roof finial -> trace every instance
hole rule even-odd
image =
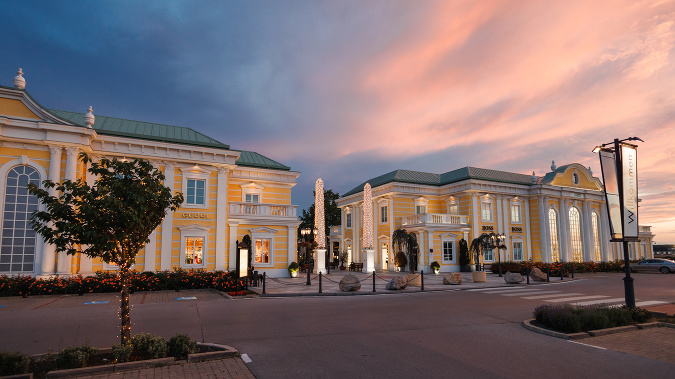
[[[536,184],[538,181],[538,179],[536,175],[535,174],[535,170],[534,172],[533,170],[531,179],[533,184]]]
[[[591,175],[592,177],[593,173],[591,167],[589,166],[588,168],[589,172]]]
[[[93,115],[93,111],[92,106],[89,106],[87,113],[84,115],[84,119],[85,123],[88,128],[92,128],[92,126],[95,122],[95,116]]]
[[[23,75],[22,69],[20,67],[17,72],[17,76],[14,77],[13,82],[14,86],[18,89],[24,89],[25,87],[25,80],[22,75]]]
[[[555,171],[557,167],[556,168],[555,162],[553,159],[551,166],[550,165],[551,171]]]

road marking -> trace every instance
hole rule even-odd
[[[245,353],[241,355],[241,357],[244,363],[251,363],[252,361],[247,354],[246,355]]]
[[[185,297],[177,297],[174,299],[180,301],[185,300],[194,300],[198,299],[194,296],[189,296]]]
[[[543,301],[550,302],[567,302],[576,300],[580,300],[596,298],[606,298],[609,296],[599,295],[591,295],[587,296],[572,297],[568,298],[556,299],[545,300]]]
[[[109,301],[88,301],[90,302],[85,302],[82,304],[88,305],[105,304],[109,303]]]
[[[501,294],[501,296],[515,296],[528,295],[541,294],[550,293],[548,294],[557,293],[561,291],[547,291],[535,290],[531,290],[533,291],[529,291],[520,293],[515,293]]]
[[[660,301],[644,301],[642,302],[638,302],[637,301],[636,306],[645,306],[662,304],[666,304],[666,302]]]
[[[574,303],[574,305],[581,306],[591,305],[607,303],[607,304],[611,303],[622,302],[626,299],[623,298],[615,298],[611,299],[602,299],[598,300],[586,301]]]
[[[465,290],[468,292],[473,292],[488,291],[495,290],[498,288],[494,288],[495,287],[491,288],[485,288],[471,289]]]
[[[524,299],[540,299],[556,297],[564,296],[568,296],[581,295],[581,293],[562,293],[558,294],[550,294],[546,295],[528,296],[522,298]]]
[[[507,289],[498,289],[493,291],[485,292],[483,293],[490,294],[498,294],[507,293],[526,292],[533,291],[533,289],[529,288],[511,288]]]
[[[592,345],[586,344],[580,342],[569,340],[567,341],[569,342],[581,345],[586,346],[603,350],[607,350],[606,348]]]
[[[0,305],[0,308],[6,307],[6,305]]]

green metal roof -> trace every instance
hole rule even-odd
[[[262,155],[258,153],[250,151],[240,151],[242,155],[236,160],[237,165],[244,166],[272,169],[290,171],[290,167],[284,165],[280,163]],[[234,151],[238,151],[240,150],[232,150]]]
[[[367,182],[374,188],[392,182],[399,182],[426,185],[440,186],[465,180],[474,179],[531,186],[533,184],[531,175],[520,174],[494,170],[471,167],[465,167],[441,174],[437,174],[405,170],[396,170],[386,174],[377,177],[365,182],[344,194],[343,197],[355,194],[363,191],[363,188]]]
[[[557,167],[556,170],[552,171],[548,173],[541,179],[541,183],[550,183],[555,179],[556,175],[560,173],[564,173],[570,165],[565,165],[563,166]]]
[[[95,115],[95,122],[93,126],[97,133],[108,135],[136,138],[150,140],[216,148],[229,150],[229,146],[209,137],[190,128],[161,124],[97,115]],[[46,109],[51,113],[61,118],[77,124],[81,126],[85,126],[84,117],[85,113],[72,112],[50,109]]]

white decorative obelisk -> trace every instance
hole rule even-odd
[[[325,243],[326,239],[325,232],[324,196],[324,188],[323,181],[319,178],[316,183],[315,188],[315,227],[317,230],[316,238],[317,246],[315,257],[314,273],[317,274],[321,273],[326,274],[325,261],[325,252],[326,254]]]
[[[374,247],[373,224],[373,215],[372,192],[371,185],[368,183],[364,186],[363,217],[363,245],[366,257],[365,268],[366,272],[375,272],[374,257]]]

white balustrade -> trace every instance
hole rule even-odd
[[[285,205],[271,204],[257,203],[235,202],[229,202],[229,214],[233,216],[240,215],[270,216],[273,217],[296,217],[296,213],[297,205]]]
[[[426,213],[424,214],[420,214],[409,216],[402,217],[402,225],[425,224],[467,224],[467,216],[464,215],[446,214]]]

